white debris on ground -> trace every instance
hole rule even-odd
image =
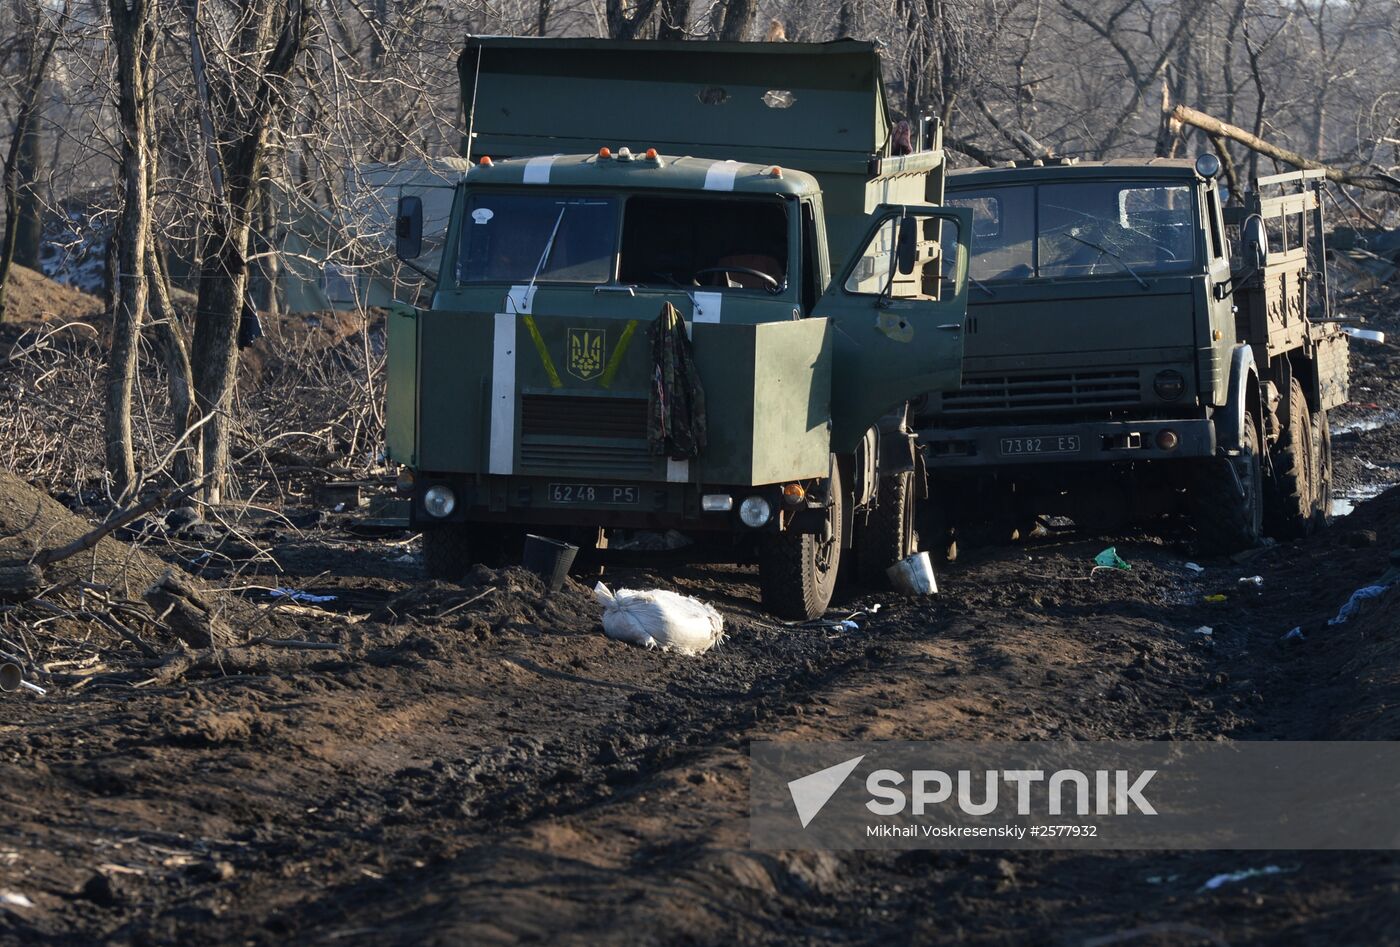
[[[644,646],[693,655],[704,653],[723,640],[723,619],[713,607],[695,598],[664,590],[642,590],[620,589],[615,593],[600,582],[595,586],[594,596],[604,609],[602,621],[605,634],[610,638]]]
[[[1285,869],[1275,865],[1269,865],[1262,868],[1251,868],[1233,872],[1218,874],[1207,880],[1198,891],[1215,890],[1225,885],[1257,877],[1287,873],[1290,869]]]

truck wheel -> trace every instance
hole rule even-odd
[[[1313,469],[1315,478],[1313,488],[1314,505],[1313,516],[1315,528],[1323,528],[1331,522],[1331,507],[1333,468],[1329,421],[1325,408],[1312,413],[1310,421],[1314,455]]]
[[[885,570],[917,550],[917,538],[914,525],[916,505],[912,470],[880,478],[876,507],[857,528],[854,540],[858,581],[864,587],[874,589],[888,588],[890,583]]]
[[[1283,539],[1299,538],[1310,532],[1314,522],[1315,494],[1315,454],[1310,415],[1302,388],[1297,379],[1293,379],[1289,389],[1288,424],[1273,455],[1273,474],[1268,483],[1266,510],[1268,530],[1271,535]]]
[[[827,487],[832,499],[828,512],[826,535],[806,533],[782,532],[763,535],[759,547],[759,571],[761,602],[768,611],[780,617],[796,620],[806,620],[819,617],[825,612],[834,591],[841,557],[844,504],[847,500],[838,467],[834,464]]]
[[[468,524],[448,523],[423,528],[422,539],[424,572],[427,578],[453,580],[461,578],[474,563],[473,554],[472,529]]]
[[[1203,463],[1190,494],[1193,519],[1197,535],[1197,544],[1203,554],[1230,554],[1257,546],[1262,534],[1262,474],[1258,433],[1252,413],[1245,411],[1243,419],[1242,443],[1239,456],[1232,458],[1212,458]]]

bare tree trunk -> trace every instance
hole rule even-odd
[[[27,147],[38,148],[34,126],[41,91],[55,47],[71,9],[71,0],[65,0],[58,23],[49,30],[46,41],[40,46],[43,30],[38,2],[19,5],[33,16],[26,59],[27,68],[22,81],[14,126],[3,170],[3,186],[6,215],[5,229],[0,242],[0,323],[5,320],[5,292],[12,266],[16,259],[27,217],[29,228],[38,228],[37,212],[31,188],[37,163],[32,152],[25,161]],[[20,258],[21,265],[26,265],[25,257]]]
[[[686,38],[691,9],[692,0],[661,0],[659,21],[657,31],[657,38],[664,40],[682,40]]]
[[[184,329],[171,300],[169,280],[155,240],[147,250],[145,264],[149,293],[148,304],[153,318],[150,327],[155,334],[159,351],[166,370],[172,422],[177,437],[183,436],[198,419],[195,409],[192,369]],[[179,484],[189,483],[201,474],[201,438],[195,436],[172,457],[171,477]]]
[[[749,37],[758,9],[757,0],[728,0],[725,6],[724,15],[721,23],[719,39],[727,41],[743,41]]]
[[[151,240],[149,197],[152,116],[157,7],[152,0],[109,0],[113,37],[117,52],[118,111],[122,133],[120,169],[122,208],[116,236],[117,277],[114,295],[112,337],[107,369],[105,425],[106,465],[117,494],[123,498],[136,482],[131,420],[131,399],[137,367],[137,343],[148,300],[145,257]]]
[[[208,148],[210,176],[214,187],[214,210],[208,220],[201,254],[197,312],[190,359],[198,414],[213,416],[201,429],[205,502],[220,503],[228,470],[230,422],[228,414],[236,382],[238,326],[247,289],[249,240],[269,126],[282,109],[284,83],[301,53],[313,13],[313,4],[300,0],[247,0],[248,26],[231,41],[235,47],[226,51],[231,72],[220,87],[219,141]],[[191,37],[196,79],[203,99],[207,95],[196,5],[191,12]],[[206,117],[212,114],[207,98],[202,107]]]

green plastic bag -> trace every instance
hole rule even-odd
[[[1116,547],[1108,547],[1097,555],[1094,560],[1095,564],[1100,567],[1107,568],[1125,570],[1131,570],[1132,566],[1117,555]]]

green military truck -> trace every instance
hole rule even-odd
[[[873,576],[912,550],[915,453],[902,409],[911,395],[956,387],[961,370],[969,214],[941,207],[945,160],[936,122],[897,125],[888,114],[877,53],[868,43],[738,44],[472,38],[459,59],[468,166],[460,181],[429,307],[396,306],[389,319],[387,417],[389,455],[399,465],[431,575],[454,576],[529,530],[600,548],[624,531],[676,531],[697,541],[705,557],[758,562],[763,603],[779,615],[810,619],[827,607],[844,552],[854,550],[862,573]],[[419,253],[422,209],[405,197],[395,222],[401,258]]]
[[[1347,399],[1347,343],[1329,313],[1323,246],[1321,171],[1259,178],[1239,208],[1223,208],[1216,180],[1220,165],[1214,154],[1195,160],[1047,161],[950,173],[947,202],[974,215],[963,385],[921,398],[912,408],[933,483],[924,539],[936,547],[961,535],[1003,539],[1032,529],[1039,514],[1065,515],[1094,530],[1173,511],[1190,514],[1203,551],[1230,552],[1256,544],[1263,531],[1288,537],[1308,531],[1327,517],[1332,467],[1326,411]]]

